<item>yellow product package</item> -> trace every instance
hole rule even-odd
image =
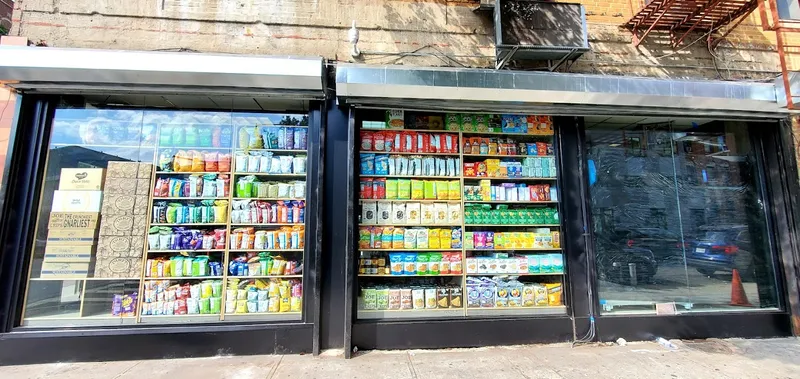
[[[556,231],[552,231],[551,233],[552,243],[552,247],[555,249],[561,248],[560,239],[560,232]]]
[[[391,249],[404,249],[405,228],[398,227],[394,229],[392,236]]]
[[[433,228],[429,230],[429,234],[428,236],[429,240],[429,244],[428,248],[433,249],[440,249],[441,244],[440,243],[440,229]]]
[[[560,306],[563,304],[562,299],[562,287],[561,283],[550,283],[544,285],[547,289],[548,304],[546,305],[553,306]]]
[[[406,204],[406,224],[416,225],[421,223],[421,204],[416,202],[410,202]]]
[[[421,225],[430,225],[434,224],[435,220],[435,208],[433,203],[425,203],[421,205]]]
[[[448,192],[447,190],[449,200],[460,200],[461,198],[461,194],[460,181],[458,180],[452,180],[447,183],[448,187]]]
[[[447,181],[436,181],[435,183],[436,197],[437,200],[448,200],[449,198],[449,182]]]
[[[440,249],[447,249],[451,247],[451,241],[452,233],[451,229],[447,228],[443,229],[439,229],[438,235],[439,234],[440,245]]]
[[[424,184],[422,183],[428,183],[418,180],[411,180],[411,197],[409,197],[413,200],[420,200],[424,198],[423,195],[423,188]]]
[[[424,196],[417,199],[435,200],[437,198],[436,195],[436,182],[434,181],[430,181],[426,180],[425,182],[424,180]]]

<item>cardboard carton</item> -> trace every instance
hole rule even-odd
[[[151,178],[152,173],[153,169],[153,164],[149,163],[139,163],[138,168],[137,178],[142,179],[146,179],[149,181]]]
[[[142,257],[144,244],[143,237],[119,236],[100,236],[98,242],[98,249],[97,254],[98,258],[104,258],[125,257],[129,258]]]
[[[134,215],[141,215],[146,217],[148,213],[149,207],[150,205],[149,196],[136,196],[135,198],[133,212]]]
[[[115,178],[109,176],[106,180],[104,189],[107,194],[120,194],[135,195],[138,182],[138,179],[134,178]]]
[[[55,190],[53,196],[52,207],[51,212],[100,212],[102,203],[103,191],[67,190],[69,191]]]
[[[90,263],[79,263],[57,262],[44,262],[42,265],[40,277],[45,278],[84,278],[88,277],[90,265]]]
[[[49,245],[45,247],[44,258],[44,262],[49,263],[70,262],[87,263],[91,261],[94,251],[94,246],[90,245],[67,246]]]
[[[58,190],[101,190],[104,182],[105,169],[100,168],[63,168],[61,171]]]
[[[143,196],[147,196],[150,194],[151,190],[151,183],[150,179],[137,179],[136,195]]]
[[[137,178],[139,170],[139,162],[134,162],[112,161],[108,163],[108,169],[107,178],[126,178],[133,179]]]
[[[116,215],[109,215],[102,218],[100,225],[100,236],[130,236],[131,234],[134,222],[134,216]]]
[[[97,231],[92,229],[52,229],[48,231],[47,240],[47,245],[75,246],[95,245],[96,239]]]
[[[97,229],[100,216],[100,214],[96,212],[51,212],[49,222],[48,229],[88,229],[93,230]]]
[[[142,258],[98,258],[95,265],[94,276],[100,278],[140,278],[142,269]]]
[[[105,194],[102,204],[102,209],[101,211],[104,217],[112,215],[132,215],[134,209],[136,197],[131,194]]]

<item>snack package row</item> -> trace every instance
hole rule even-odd
[[[306,181],[295,181],[277,182],[273,181],[265,182],[261,181],[255,176],[245,176],[238,179],[236,183],[235,194],[237,198],[253,198],[286,199],[301,199],[305,198],[306,192]]]
[[[562,297],[562,283],[524,283],[517,280],[499,277],[494,278],[486,277],[471,277],[466,280],[467,308],[494,308],[559,306],[563,304]]]
[[[549,116],[527,115],[468,114],[447,114],[445,117],[445,128],[450,131],[512,133],[528,134],[535,135],[553,135],[554,133],[552,118]]]
[[[163,147],[207,147],[228,148],[232,147],[232,138],[233,134],[231,126],[198,126],[194,125],[180,126],[174,126],[164,125],[160,127],[159,138],[159,145]]]
[[[514,274],[543,273],[562,274],[564,268],[563,255],[559,253],[541,254],[519,255],[497,254],[493,256],[486,256],[470,257],[466,258],[466,270],[468,274]]]
[[[203,152],[196,150],[178,150],[176,153],[169,149],[159,152],[158,165],[160,171],[171,172],[231,172],[231,155],[227,153],[221,153],[214,151],[209,151]]]
[[[459,203],[428,203],[406,202],[385,202],[381,201],[375,202],[365,201],[361,204],[362,210],[361,225],[394,225],[398,224],[407,225],[457,225],[461,224],[462,217],[461,206]]]
[[[155,203],[153,207],[152,219],[152,223],[183,224],[227,223],[228,219],[228,200],[204,200],[196,203],[180,204],[182,203],[169,203],[161,201]]]
[[[557,208],[537,207],[511,207],[507,204],[500,204],[493,206],[489,204],[466,204],[464,207],[464,218],[465,224],[518,225],[559,225],[559,215]]]
[[[460,180],[455,180],[448,181],[442,180],[420,180],[398,179],[372,178],[361,178],[360,181],[359,195],[360,199],[414,200],[460,200]]]
[[[137,312],[138,298],[138,292],[134,292],[130,294],[114,294],[112,298],[112,310],[111,312],[112,316],[129,317],[135,317]]]
[[[300,312],[302,308],[302,283],[298,280],[286,280],[272,279],[268,281],[260,279],[241,281],[235,278],[228,280],[225,302],[225,314],[281,313],[290,312]]]
[[[193,257],[189,256],[177,255],[170,257],[161,257],[147,260],[145,268],[145,276],[157,278],[182,277],[197,277],[222,276],[222,266],[220,262],[212,260],[206,255]]]
[[[238,129],[237,140],[239,149],[265,149],[306,150],[308,138],[308,128],[304,127],[288,127],[266,126],[244,126]]]
[[[480,231],[464,232],[464,245],[465,249],[485,250],[502,249],[561,249],[560,232],[544,228],[540,228],[535,232],[504,232]]]
[[[299,225],[290,227],[282,227],[276,230],[257,230],[253,227],[239,228],[233,230],[231,234],[230,243],[230,250],[275,250],[298,249],[303,249],[305,236],[304,226]]]
[[[509,178],[551,178],[557,175],[554,157],[526,157],[521,162],[504,159],[487,159],[483,161],[464,163],[464,177],[470,177]]]
[[[191,175],[185,178],[165,177],[161,177],[156,180],[153,196],[157,198],[160,197],[179,197],[196,198],[227,197],[230,193],[230,176],[222,174],[205,174],[203,175]]]
[[[388,155],[382,154],[362,153],[360,156],[360,175],[367,175],[415,176],[427,176],[458,177],[460,174],[459,170],[460,166],[460,158],[456,158],[452,157],[448,158],[428,156]]]
[[[233,200],[231,214],[231,223],[236,224],[303,224],[305,215],[305,200],[280,201],[271,202],[256,200]]]
[[[462,232],[460,227],[448,228],[414,228],[390,227],[359,227],[359,249],[394,249],[398,250],[409,249],[461,249],[462,245]]]
[[[359,297],[359,308],[365,310],[411,310],[459,308],[463,307],[463,296],[461,287],[453,286],[415,286],[413,287],[369,287],[361,288],[361,293]]]
[[[429,275],[434,276],[439,275],[462,274],[462,265],[461,252],[398,253],[393,253],[361,252],[361,256],[359,260],[359,273],[369,275]]]
[[[273,256],[267,252],[252,253],[242,254],[237,256],[229,262],[228,270],[231,276],[267,276],[298,275],[302,273],[302,264],[296,260],[287,259],[280,255]]]
[[[396,131],[392,130],[380,131],[368,131],[362,130],[360,133],[360,141],[361,151],[390,152],[425,153],[440,153],[459,154],[459,149],[458,137],[456,134],[407,131]]]
[[[254,152],[238,152],[235,156],[235,172],[240,173],[256,173],[279,174],[306,174],[307,155],[301,155],[294,156],[288,155],[275,155],[271,152]]]
[[[500,183],[495,185],[489,180],[480,180],[478,186],[468,185],[464,185],[464,198],[468,201],[500,201],[519,202],[542,201],[558,201],[557,187],[545,184],[530,185],[522,183]]]
[[[205,230],[193,229],[188,229],[181,227],[161,227],[153,226],[148,231],[148,246],[149,250],[167,250],[184,251],[201,250],[224,249],[226,245],[226,229]]]
[[[539,156],[550,156],[554,155],[553,144],[544,142],[518,142],[514,139],[510,138],[465,137],[464,136],[462,142],[464,154],[481,155],[497,155],[520,156],[528,155]]]
[[[193,284],[186,283],[180,284],[176,281],[166,280],[149,280],[144,282],[144,294],[141,315],[175,315],[198,314],[220,314],[222,302],[222,280],[208,280]]]

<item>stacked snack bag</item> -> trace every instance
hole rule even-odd
[[[398,179],[374,178],[360,178],[360,199],[367,199],[410,200],[461,200],[460,180],[420,180]]]
[[[392,227],[359,227],[359,249],[391,249],[398,250],[421,249],[461,249],[462,245],[462,231],[460,227],[448,228],[414,228]]]
[[[225,303],[225,314],[281,313],[292,312],[300,312],[302,308],[302,283],[298,280],[284,280],[272,279],[268,281],[259,279],[242,281],[234,278],[228,280]]]
[[[447,114],[444,123],[447,130],[452,131],[479,132],[507,133],[512,134],[547,135],[554,135],[554,130],[551,116],[527,115],[508,115],[486,114]]]
[[[238,129],[238,144],[237,148],[242,149],[268,149],[291,150],[302,151],[307,149],[308,137],[308,127],[276,126],[244,126]]]
[[[445,133],[418,132],[407,130],[387,130],[383,131],[360,131],[360,141],[361,151],[366,152],[382,152],[387,153],[396,152],[425,154],[426,153],[451,154],[459,154],[459,148],[458,138],[457,134]]]
[[[240,173],[282,174],[305,174],[307,165],[307,156],[303,155],[278,155],[271,152],[263,151],[251,151],[249,152],[238,152],[235,156],[235,172]]]
[[[222,280],[208,280],[193,284],[187,283],[182,284],[168,280],[149,280],[144,282],[144,294],[142,308],[142,315],[171,315],[204,314],[220,314],[222,301]]]
[[[235,194],[236,198],[250,198],[291,199],[300,199],[305,198],[306,181],[270,181],[266,182],[262,181],[256,176],[250,176],[239,177],[236,183]]]
[[[284,227],[274,230],[257,230],[253,227],[239,228],[233,230],[230,239],[230,250],[273,250],[304,249],[305,230],[303,225],[289,227]]]
[[[494,206],[487,204],[467,204],[464,208],[464,219],[466,224],[520,225],[559,225],[559,218],[558,211],[556,208],[534,207],[517,207],[511,208],[506,204],[501,204]]]
[[[233,200],[233,207],[231,213],[231,222],[235,224],[303,224],[305,216],[305,200],[285,201],[280,200],[272,202],[257,200]]]
[[[409,287],[393,286],[367,287],[361,289],[361,293],[358,300],[360,309],[365,310],[415,310],[459,308],[463,307],[462,288],[454,286],[443,286],[423,285]]]
[[[231,172],[231,155],[227,153],[223,153],[214,151],[180,150],[174,152],[171,150],[167,149],[159,152],[158,165],[159,171],[170,172]]]
[[[465,137],[462,142],[464,154],[475,155],[484,155],[533,156],[554,156],[553,144],[542,142],[518,142],[514,139],[510,138]]]
[[[228,200],[204,200],[197,202],[193,202],[185,204],[179,203],[170,203],[163,201],[156,202],[153,207],[152,219],[152,223],[157,224],[219,224],[228,222]]]
[[[538,228],[533,232],[505,232],[483,231],[475,231],[465,232],[464,237],[464,245],[465,249],[483,250],[504,249],[561,249],[560,232],[551,230],[547,228]]]
[[[148,241],[148,246],[149,250],[172,250],[176,251],[199,250],[216,250],[225,248],[227,229],[204,230],[196,229],[189,229],[182,227],[154,227],[149,228]]]
[[[497,201],[520,202],[553,201],[558,201],[557,187],[546,184],[531,185],[523,183],[497,183],[493,185],[490,180],[480,180],[478,186],[469,185],[465,185],[464,190],[464,198],[468,201]]]
[[[463,167],[464,177],[512,178],[553,178],[557,174],[555,161],[555,157],[527,157],[521,160],[523,161],[506,159],[487,159],[477,162],[465,162]]]
[[[298,275],[302,273],[302,264],[296,260],[287,259],[280,255],[273,256],[267,252],[251,253],[239,255],[230,261],[228,269],[231,276],[271,276]]]
[[[513,255],[498,253],[487,256],[478,256],[466,258],[466,270],[467,274],[486,274],[490,275],[497,274],[561,274],[564,272],[563,255],[559,253],[547,254]]]
[[[384,254],[380,254],[367,252],[362,252],[359,262],[359,274],[376,275],[399,276],[403,275],[418,276],[457,275],[462,274],[462,261],[461,252],[430,252],[426,253],[402,252],[388,254],[388,260]]]
[[[206,174],[202,175],[191,175],[186,178],[157,178],[153,194],[154,197],[176,197],[199,198],[205,198],[226,197],[230,194],[229,190],[230,186],[230,179],[229,175],[217,174]]]
[[[514,278],[498,277],[494,278],[486,277],[469,277],[467,281],[467,308],[495,308],[559,306],[563,305],[562,296],[562,283],[523,283]]]
[[[162,125],[159,134],[159,146],[165,147],[216,148],[228,148],[232,146],[232,129],[228,126],[198,126],[190,124],[186,126],[182,125]]]
[[[134,292],[129,294],[114,294],[112,300],[112,316],[127,317],[136,317],[138,298],[138,292]]]
[[[207,255],[193,256],[176,255],[171,257],[160,257],[146,260],[145,277],[161,278],[180,277],[213,277],[222,276],[222,267],[220,262],[213,260]]]

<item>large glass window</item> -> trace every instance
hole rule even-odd
[[[672,312],[740,311],[779,307],[776,281],[758,175],[758,165],[746,123],[702,120],[650,119],[628,117],[596,118],[588,117],[586,123],[588,170],[600,304],[605,314]]]
[[[87,98],[66,98],[54,117],[32,255],[22,326],[115,325],[145,323],[171,323],[258,320],[263,321],[300,320],[303,299],[302,282],[305,245],[306,163],[308,143],[308,117],[302,114],[229,111],[239,104],[248,104],[243,110],[268,104],[265,100],[169,96],[156,98],[165,110],[147,106],[149,99],[140,100],[135,107],[112,103],[133,97],[111,100],[103,95],[96,103]],[[214,111],[180,110],[179,104],[212,107]]]

